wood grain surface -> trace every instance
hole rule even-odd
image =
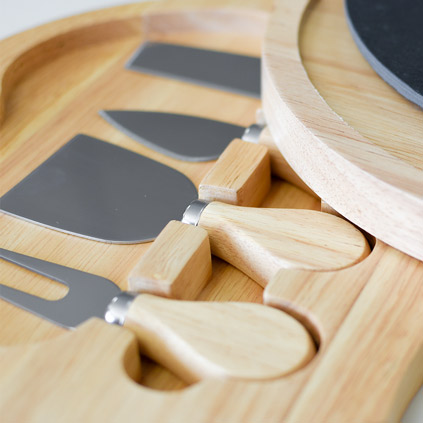
[[[261,302],[286,311],[310,331],[319,353],[300,370],[273,380],[251,382],[232,379],[208,379],[189,385],[158,364],[140,355],[134,336],[128,331],[93,319],[71,333],[2,301],[0,335],[0,413],[6,421],[140,421],[204,422],[349,421],[398,421],[422,380],[423,341],[422,337],[423,263],[379,241],[368,257],[349,268],[333,271],[283,269],[274,274],[263,293],[263,288],[239,270],[214,256],[212,277],[198,295],[196,300]],[[39,27],[0,42],[2,60],[0,65],[2,110],[0,195],[7,191],[77,133],[87,133],[165,163],[187,175],[197,186],[213,163],[186,163],[162,155],[138,144],[103,121],[96,112],[102,109],[143,109],[200,115],[247,126],[254,121],[258,100],[124,70],[124,64],[145,38],[256,55],[260,53],[267,18],[273,9],[271,1],[241,0],[196,1],[185,0],[130,5],[78,16]],[[2,247],[107,277],[126,290],[128,274],[152,244],[110,245],[64,234],[4,215],[0,216]],[[312,27],[302,29],[301,50],[313,84],[328,81],[319,88],[331,107],[342,116],[335,101],[347,108],[356,96],[331,82],[335,78],[326,76],[325,60],[312,69],[313,56],[306,46],[314,41],[311,35],[321,21],[341,22],[340,8],[332,9],[333,3],[321,0],[309,12],[306,23]],[[66,287],[1,260],[1,282],[52,300],[65,296]],[[283,180],[274,179],[261,207],[320,210],[320,200]],[[269,104],[264,107],[273,135],[282,134],[276,141],[293,167],[303,171],[309,163],[292,160],[293,150],[304,151],[297,134],[282,149],[282,135],[286,135],[269,112]],[[287,23],[295,21],[287,4],[279,1],[277,22],[283,15]],[[303,177],[319,193],[322,185],[317,174]],[[325,176],[338,183],[337,168],[326,167]],[[340,203],[356,192],[342,190],[337,193]],[[359,84],[362,71],[349,74]],[[333,97],[329,89],[334,85],[341,90]],[[394,234],[402,233],[402,227],[390,228]],[[329,205],[342,212],[332,200],[327,198]],[[315,155],[313,170],[321,163]],[[403,127],[417,128],[408,120]],[[306,2],[289,2],[302,8]],[[383,142],[385,130],[381,129],[379,142]],[[383,104],[383,90],[376,95]],[[360,125],[344,117],[351,126]],[[282,42],[278,31],[274,41]]]

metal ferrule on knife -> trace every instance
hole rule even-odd
[[[128,311],[131,305],[138,294],[131,292],[122,292],[113,298],[107,307],[104,317],[105,321],[111,324],[116,324],[122,326],[124,325],[125,319]]]
[[[183,214],[182,223],[189,224],[197,227],[202,213],[207,206],[211,202],[203,200],[198,200],[198,199],[191,202]]]
[[[259,141],[260,136],[265,126],[257,124],[253,124],[248,127],[245,130],[244,134],[243,134],[241,140],[254,143],[258,143]]]

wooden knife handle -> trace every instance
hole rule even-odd
[[[212,201],[202,212],[198,224],[208,231],[212,253],[230,263],[264,286],[278,270],[283,268],[321,270],[333,270],[348,267],[360,261],[369,254],[370,248],[363,234],[346,220],[326,213],[310,210],[288,209],[273,209],[242,207]]]
[[[128,279],[128,287],[129,291],[148,293],[176,299],[193,300],[205,286],[212,274],[212,270],[210,246],[207,232],[202,228],[184,224],[177,221],[170,221],[162,231],[130,273]]]
[[[214,165],[200,183],[199,190],[199,198],[208,201],[221,201],[230,204],[242,206],[259,206],[269,191],[271,186],[270,165],[268,150],[266,147],[243,141],[239,139],[234,139],[226,148]]]
[[[134,299],[127,313],[124,326],[136,334],[142,352],[163,365],[189,383],[210,377],[217,378],[269,379],[278,377],[291,372],[305,365],[316,354],[312,338],[303,326],[291,316],[277,309],[259,304],[232,302],[196,302],[172,300],[147,294],[142,294]]]

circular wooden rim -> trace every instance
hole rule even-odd
[[[299,49],[299,37],[302,20],[310,0],[293,1],[279,0],[271,17],[264,42],[262,73],[263,107],[268,125],[277,146],[294,170],[319,196],[342,215],[381,240],[423,261],[423,221],[422,217],[423,203],[423,172],[398,159],[362,136],[331,109],[312,84],[303,65]]]

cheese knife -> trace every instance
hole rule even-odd
[[[344,220],[328,214],[311,210],[266,209],[236,206],[215,201],[198,200],[196,189],[189,179],[172,169],[125,149],[85,135],[79,135],[69,142],[1,198],[1,210],[13,215],[57,230],[100,241],[118,243],[136,243],[149,241],[156,237],[169,221],[180,218],[185,209],[182,222],[200,226],[207,230],[210,240],[212,252],[246,273],[253,279],[264,286],[279,268],[299,268],[326,270],[345,267],[362,259],[368,252],[368,245],[363,235],[352,225]],[[215,186],[216,198],[221,199],[221,181],[237,184],[244,172],[251,177],[239,190],[253,197],[258,186],[265,194],[270,185],[270,174],[267,155],[257,155],[259,161],[256,172],[253,164],[246,159],[243,149],[253,147],[266,150],[264,146],[257,146],[239,141],[241,146],[221,156],[228,162],[219,174],[218,182]],[[247,164],[245,172],[240,170]],[[229,190],[225,184],[224,193]]]
[[[102,117],[118,129],[140,143],[163,154],[185,161],[204,161],[215,160],[220,156],[227,146],[233,139],[237,138],[257,143],[264,126],[254,124],[246,128],[242,126],[229,123],[200,117],[181,114],[145,111],[123,110],[103,110],[99,112]]]
[[[299,368],[309,361],[315,352],[314,343],[307,331],[298,321],[282,311],[258,304],[228,302],[224,303],[181,301],[165,299],[148,294],[137,294],[123,291],[111,281],[102,277],[0,248],[0,258],[69,286],[69,291],[65,297],[56,301],[46,300],[0,283],[0,298],[63,327],[73,329],[91,317],[104,318],[106,322],[120,325],[132,331],[138,340],[141,351],[163,365],[188,382],[194,382],[207,377],[257,379],[275,378]],[[93,333],[92,342],[96,339]]]
[[[246,141],[266,146],[270,156],[272,173],[290,182],[309,193],[315,195],[303,181],[299,178],[286,161],[274,143],[267,128],[263,125],[255,124],[246,127],[226,122],[214,120],[196,116],[172,113],[132,110],[101,110],[100,114],[103,118],[115,127],[136,141],[150,148],[163,154],[180,160],[191,161],[207,161],[217,159],[233,139],[237,138]]]

